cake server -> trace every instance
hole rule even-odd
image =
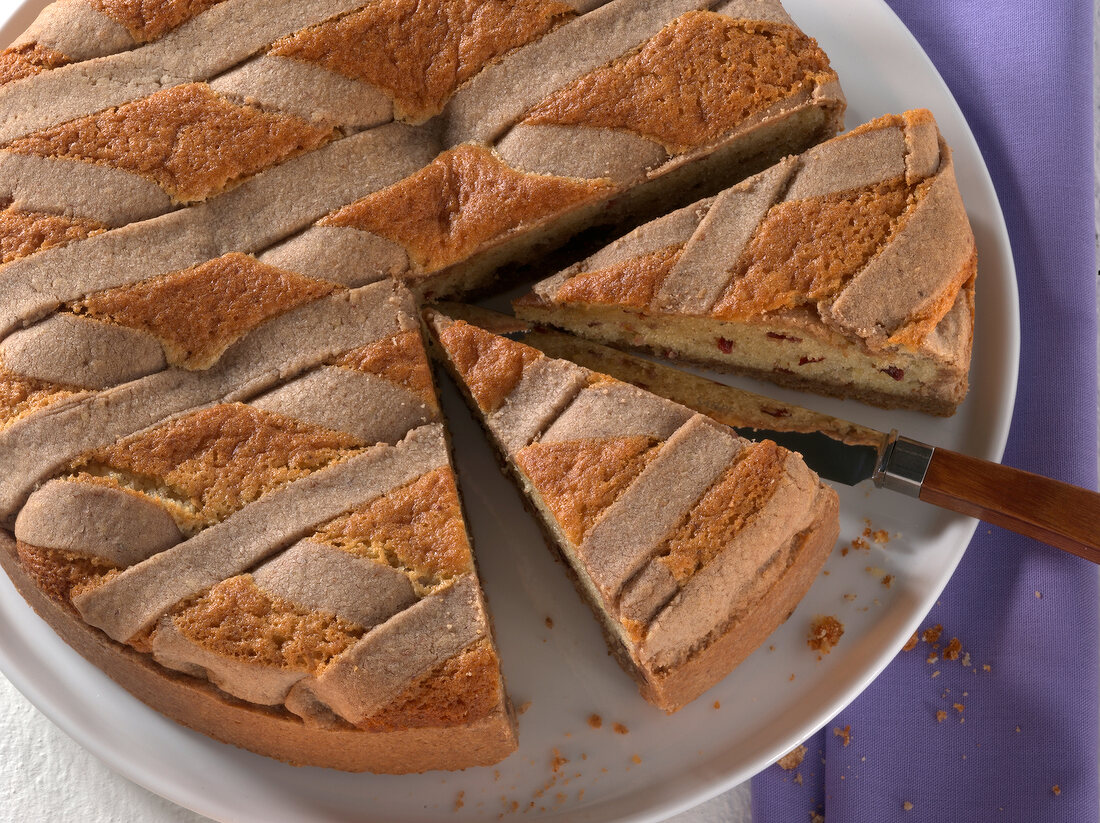
[[[962,513],[1041,541],[1100,564],[1100,494],[1050,478],[955,452],[900,435],[896,430],[880,434],[877,445],[847,444],[821,433],[788,432],[735,425],[741,435],[755,439],[772,439],[782,446],[802,454],[807,464],[825,479],[852,485],[870,479],[879,488],[890,489],[958,513]]]

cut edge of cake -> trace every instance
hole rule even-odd
[[[966,396],[973,331],[977,247],[957,187],[951,153],[929,112],[918,110],[881,118],[785,161],[727,190],[636,229],[580,263],[540,283],[513,304],[519,317],[558,327],[593,340],[756,377],[790,387],[859,400],[888,408],[911,408],[938,415],[951,415]],[[831,232],[852,249],[850,259],[835,264],[828,248],[800,248],[798,233],[805,226],[815,239]]]

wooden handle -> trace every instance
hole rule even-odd
[[[1096,563],[1100,563],[1100,494],[1042,476],[942,449],[935,448],[919,492],[919,499],[947,509],[969,515],[1052,545]]]

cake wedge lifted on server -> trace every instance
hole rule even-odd
[[[823,393],[854,398],[885,407],[913,408],[940,415],[952,414],[967,392],[973,325],[976,246],[955,178],[951,153],[929,112],[917,110],[880,118],[777,165],[717,195],[648,223],[569,269],[536,285],[533,292],[515,303],[516,312],[522,319],[553,325],[600,342],[633,347]]]
[[[561,552],[578,587],[601,622],[610,648],[650,702],[670,712],[684,706],[726,675],[790,615],[822,566],[838,535],[838,498],[797,456],[768,441],[756,443],[740,438],[730,429],[666,399],[563,360],[549,358],[536,349],[430,309],[425,313],[440,356],[481,420],[548,536]]]

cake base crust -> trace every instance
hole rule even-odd
[[[397,774],[456,769],[497,763],[514,751],[517,745],[513,721],[504,707],[469,725],[444,728],[417,728],[388,732],[366,732],[348,727],[329,729],[310,726],[288,712],[266,708],[233,699],[207,682],[159,667],[150,657],[117,643],[43,594],[20,566],[13,537],[0,529],[0,563],[24,599],[69,645],[143,702],[181,724],[226,743],[297,766],[317,766],[347,771]]]

